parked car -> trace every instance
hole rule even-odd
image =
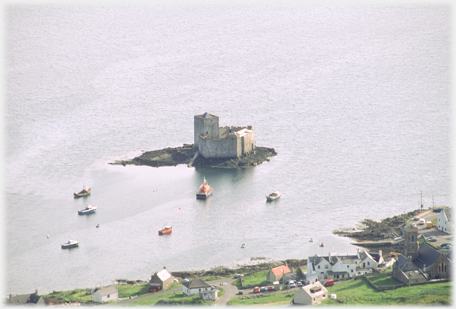
[[[429,236],[431,237],[428,237],[427,241],[432,242],[434,242],[438,240],[433,236]]]
[[[425,219],[420,219],[418,223],[418,225],[424,225],[425,223]]]
[[[289,287],[292,288],[296,287],[296,285],[294,281],[293,281],[289,283]]]
[[[242,276],[240,274],[236,274],[235,273],[234,278],[239,278]]]
[[[265,292],[266,290],[267,289],[263,286],[264,287],[260,287],[260,292]]]
[[[452,246],[452,244],[450,243],[442,243],[441,246],[446,246],[447,245]]]
[[[298,281],[297,284],[298,287],[302,287],[303,286],[302,282]]]
[[[239,295],[243,295],[243,291],[241,290],[239,290],[238,293]]]
[[[255,293],[259,293],[260,292],[260,288],[257,286],[256,286],[253,291]]]
[[[421,219],[419,217],[415,217],[414,219],[413,217],[413,221],[419,221]]]
[[[324,284],[325,287],[333,286],[334,284],[334,280],[332,279],[328,279],[330,280],[326,280]]]
[[[272,291],[273,289],[273,287],[272,286],[268,286],[267,289],[268,291]]]
[[[441,249],[450,249],[452,246],[448,244],[446,245],[441,245]]]
[[[440,208],[435,208],[434,207],[433,212],[440,212],[444,209]]]

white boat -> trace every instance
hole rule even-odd
[[[78,247],[80,242],[77,240],[69,240],[68,242],[61,245],[62,250],[63,249],[67,249],[71,248]]]
[[[246,246],[247,245],[243,244],[242,243],[241,248],[245,248]]]
[[[313,238],[311,238],[310,237],[309,242],[313,242]]]
[[[324,247],[324,243],[321,242],[319,245],[320,247]]]
[[[78,213],[80,215],[90,214],[95,212],[97,210],[97,206],[88,205],[87,207],[82,210],[79,210]]]
[[[277,190],[274,190],[273,192],[267,195],[266,196],[267,201],[270,201],[280,198],[281,194],[281,192]]]

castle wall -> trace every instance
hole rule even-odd
[[[204,138],[200,140],[199,149],[199,153],[206,158],[230,158],[230,157],[234,158],[238,156],[238,142],[240,145],[240,140],[234,136],[229,137],[221,139],[216,139]]]

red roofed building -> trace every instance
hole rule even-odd
[[[267,275],[267,281],[269,282],[280,281],[286,273],[292,273],[287,265],[284,265],[273,268],[271,268]]]

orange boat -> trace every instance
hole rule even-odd
[[[208,184],[205,178],[203,183],[200,187],[199,191],[196,195],[197,199],[205,199],[212,194],[213,190]]]
[[[159,230],[158,233],[159,235],[170,234],[172,231],[172,226],[166,225],[163,229]]]

